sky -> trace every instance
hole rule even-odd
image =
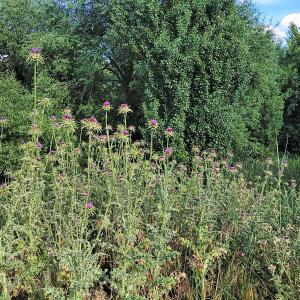
[[[300,0],[254,0],[254,1],[261,11],[265,16],[267,21],[269,22],[277,36],[283,40],[286,36],[287,30],[291,22],[293,22],[300,27]]]

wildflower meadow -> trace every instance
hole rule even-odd
[[[76,118],[72,109],[66,108],[51,112],[51,98],[39,98],[42,92],[38,82],[39,71],[44,67],[43,51],[39,48],[32,48],[27,60],[33,77],[32,108],[26,139],[19,142],[19,165],[3,174],[0,192],[0,300],[18,299],[127,300],[166,300],[277,299],[298,300],[300,292],[300,196],[297,179],[288,175],[291,161],[283,156],[259,159],[259,172],[253,171],[232,151],[222,152],[192,144],[189,159],[184,161],[177,158],[176,129],[151,117],[143,126],[144,138],[136,138],[139,128],[128,122],[135,111],[125,100],[116,107],[110,98],[99,101],[96,113],[81,119]],[[4,116],[0,118],[1,131],[0,150],[7,131],[7,120]]]
[[[0,300],[300,300],[300,0],[0,0]]]

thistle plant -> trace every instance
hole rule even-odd
[[[241,164],[235,162],[231,154],[221,158],[215,150],[200,151],[198,146],[193,147],[192,163],[188,166],[176,162],[176,149],[172,137],[177,133],[170,127],[161,130],[164,147],[154,147],[153,136],[159,134],[161,126],[156,119],[149,120],[150,142],[133,140],[134,126],[128,125],[127,116],[132,111],[127,104],[122,104],[117,110],[123,117],[123,123],[113,127],[109,125],[109,113],[114,109],[108,100],[101,107],[105,114],[103,122],[92,115],[77,122],[70,109],[47,116],[51,126],[51,140],[46,140],[40,127],[32,126],[30,130],[36,138],[22,145],[22,166],[12,174],[6,176],[0,187],[0,295],[4,300],[19,297],[27,299],[152,299],[266,299],[270,298],[297,299],[300,280],[299,257],[299,231],[300,195],[296,182],[286,182],[283,175],[274,169],[273,160],[268,159],[263,163],[264,177],[247,179],[247,175]],[[289,164],[283,160],[279,170],[284,173]],[[78,138],[77,131],[82,132]]]

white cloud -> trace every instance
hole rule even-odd
[[[278,0],[255,0],[255,3],[262,5],[263,4],[267,4],[276,2]]]
[[[273,26],[269,29],[273,30],[273,31],[280,40],[284,40],[286,37],[287,32],[290,24],[293,23],[295,23],[299,28],[300,26],[300,13],[293,13],[284,17],[280,23],[276,26]]]

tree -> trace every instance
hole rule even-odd
[[[126,99],[132,103],[138,111],[138,119],[142,125],[151,117],[159,118],[163,126],[170,125],[175,128],[177,153],[182,157],[187,157],[188,151],[193,144],[224,150],[234,146],[239,152],[256,152],[273,144],[281,124],[282,104],[279,87],[278,47],[273,43],[271,34],[256,20],[251,6],[245,4],[238,7],[235,1],[214,0],[164,1],[112,1],[110,13],[110,25],[104,39],[112,69],[121,83],[122,91]]]
[[[295,24],[291,24],[289,31],[287,43],[287,47],[284,52],[282,60],[282,64],[285,70],[285,81],[283,87],[283,91],[285,95],[284,121],[284,125],[281,133],[280,140],[282,149],[285,150],[286,144],[289,151],[293,153],[299,153],[300,149],[300,33],[299,29]]]

